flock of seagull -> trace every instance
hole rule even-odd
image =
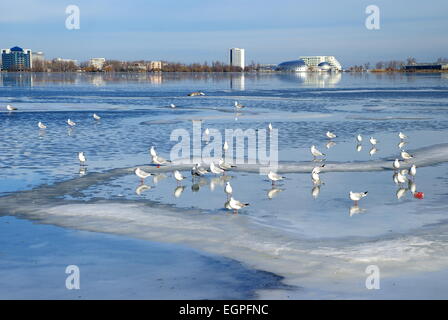
[[[398,146],[400,150],[401,162],[398,158],[393,161],[392,166],[394,170],[393,180],[397,185],[402,186],[407,182],[409,185],[409,189],[414,195],[416,192],[416,187],[413,181],[417,171],[415,164],[408,169],[400,169],[402,162],[406,162],[412,159],[412,155],[402,149],[406,142],[407,136],[400,131],[398,135],[400,142]],[[192,178],[199,177],[209,174],[221,176],[225,176],[226,171],[231,170],[237,166],[225,162],[223,158],[219,158],[217,162],[211,161],[208,168],[204,167],[201,163],[196,163],[190,171]],[[229,181],[227,181],[223,190],[227,196],[227,201],[224,206],[226,209],[231,210],[236,214],[241,209],[249,205],[249,203],[244,203],[233,198],[233,189]],[[323,183],[320,177],[321,170],[325,167],[325,162],[314,167],[311,172],[311,179],[314,186],[311,194],[316,198],[319,192],[319,187]],[[349,191],[349,198],[354,202],[354,206],[350,210],[350,214],[361,212],[363,209],[358,208],[358,202],[363,198],[367,196],[368,191],[362,192],[355,192]],[[149,150],[152,163],[158,167],[171,163],[171,161],[164,158],[157,154],[154,145]],[[138,166],[133,172],[142,181],[137,193],[149,187],[143,184],[145,179],[156,174],[145,171]],[[314,162],[320,162],[325,161],[325,153],[321,152],[315,145],[311,145],[310,151]],[[272,187],[277,182],[287,178],[272,171],[268,171],[267,177],[272,183]],[[86,163],[87,159],[84,152],[78,152],[78,159],[81,167],[80,172],[86,172]],[[178,185],[187,178],[178,170],[174,170],[173,176]],[[335,144],[333,141],[337,136],[334,132],[327,131],[325,136],[329,139],[328,148]],[[356,137],[357,144],[357,151],[361,150],[360,146],[364,138],[359,133]],[[369,141],[375,151],[378,140],[373,137],[369,137]],[[400,199],[408,189],[402,187],[397,192],[397,198]],[[235,100],[234,106],[237,111],[246,107]],[[76,126],[77,123],[67,118],[67,124],[70,128]],[[10,112],[16,111],[17,108],[7,104],[6,109]],[[230,148],[226,140],[221,148],[225,152]],[[39,120],[38,125],[39,129],[45,130],[47,126]],[[95,113],[92,116],[94,120],[98,121],[102,118]],[[270,132],[274,129],[272,123],[269,123],[267,127]],[[175,104],[171,104],[170,108],[176,108]],[[207,127],[204,134],[209,135]],[[369,151],[370,155],[376,152]]]

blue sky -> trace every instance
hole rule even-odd
[[[246,62],[276,63],[297,58],[301,55],[335,55],[345,66],[382,60],[403,59],[411,55],[419,61],[431,61],[443,56],[448,58],[448,20],[446,16],[448,1],[444,0],[418,1],[414,0],[368,0],[317,0],[313,1],[291,0],[266,1],[262,0],[217,0],[162,1],[142,0],[130,1],[100,0],[96,1],[72,0],[67,2],[59,0],[22,0],[18,1],[1,1],[0,6],[0,48],[7,48],[17,45],[37,51],[44,51],[47,58],[59,57],[76,59],[82,61],[92,57],[105,57],[111,59],[128,60],[147,59],[186,62],[199,62],[216,60],[227,61],[229,47],[241,47],[246,49]],[[65,9],[70,3],[80,7],[81,23],[79,30],[66,30],[65,25],[66,16]],[[369,30],[365,28],[366,7],[373,4],[380,8],[381,30]]]

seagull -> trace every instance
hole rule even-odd
[[[93,115],[93,117],[96,121],[97,119],[97,121],[101,119],[100,115],[99,117],[95,112]]]
[[[77,124],[75,122],[69,119],[68,118],[67,123],[70,127],[73,127]]]
[[[397,159],[395,159],[393,163],[393,167],[396,171],[397,170],[400,168],[400,161]]]
[[[80,165],[83,166],[85,165],[86,160],[85,153],[83,152],[78,152],[78,158],[80,162]]]
[[[375,146],[377,144],[378,140],[376,138],[370,137],[369,141],[370,141],[371,144]]]
[[[233,192],[233,188],[231,187],[230,182],[226,182],[226,184],[224,190],[228,197],[230,197],[231,196]]]
[[[134,172],[135,172],[135,173],[141,180],[142,185],[144,183],[144,179],[146,179],[148,177],[154,175],[151,173],[147,172],[143,170],[138,167],[137,167]]]
[[[315,161],[316,157],[321,156],[325,156],[325,154],[321,152],[313,145],[312,144],[310,151],[311,149],[311,152],[314,158]]]
[[[364,197],[366,197],[368,193],[368,191],[360,193],[358,193],[350,191],[349,196],[352,201],[354,201],[355,206],[356,206],[358,205],[358,201]]]
[[[413,178],[416,174],[416,168],[415,164],[413,165],[412,165],[410,169],[409,173]]]
[[[240,109],[245,108],[245,106],[241,104],[236,101],[235,100],[234,105],[236,109]]]
[[[272,171],[270,171],[267,176],[268,176],[268,178],[272,181],[272,185],[276,184],[275,183],[275,181],[280,181],[286,178],[283,176],[281,176],[277,174]]]
[[[45,125],[40,121],[38,123],[38,127],[41,129],[45,129],[48,127]]]
[[[207,137],[210,133],[210,132],[209,128],[206,128],[204,132]]]
[[[243,203],[237,200],[236,200],[232,197],[230,197],[229,203],[229,207],[234,210],[234,214],[237,214],[239,210],[247,206],[249,206],[249,203]]]
[[[359,133],[356,138],[358,143],[361,143],[363,139],[361,135]]]
[[[17,110],[17,108],[10,105],[7,105],[6,108],[8,111],[13,111]]]
[[[176,105],[172,103],[171,102],[170,107],[174,109],[175,107],[176,109]]]
[[[207,174],[209,171],[203,167],[198,163],[192,168],[191,172],[192,176],[201,176]]]
[[[222,169],[226,171],[236,167],[235,165],[232,165],[225,162],[223,158],[220,158],[218,162],[218,166]]]
[[[178,183],[186,178],[187,177],[185,177],[177,170],[175,170],[174,173],[174,178],[176,179],[177,183]]]
[[[317,173],[318,175],[321,171],[321,168],[325,167],[325,164],[322,164],[324,165],[314,167],[312,171],[312,173]]]
[[[269,123],[268,126],[268,130],[270,131],[274,130],[273,129],[272,123]]]
[[[219,167],[215,166],[216,165],[212,162],[210,162],[210,172],[215,173],[213,174],[217,174],[219,175],[224,173],[224,170]]]
[[[336,138],[336,135],[333,133],[329,131],[328,132],[327,130],[326,135],[329,139],[333,139]]]
[[[156,155],[152,157],[152,162],[158,166],[156,167],[160,167],[160,165],[164,165],[172,161],[168,160],[167,160],[162,157]]]
[[[151,146],[150,150],[150,154],[152,157],[156,157],[157,155],[157,154],[154,147],[155,146]]]
[[[408,160],[412,159],[414,157],[412,156],[408,153],[403,150],[401,150],[401,156],[405,161]]]
[[[398,132],[400,133],[398,134],[400,139],[403,140],[407,139],[408,137],[404,134],[402,132]]]

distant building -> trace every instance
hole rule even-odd
[[[146,72],[147,70],[147,68],[145,64],[141,63],[135,63],[129,66],[128,67],[128,71],[135,72]]]
[[[93,58],[89,60],[89,66],[94,68],[98,70],[102,70],[106,60],[105,58]]]
[[[230,51],[230,65],[235,67],[239,67],[243,69],[245,68],[245,49],[237,48],[231,48]]]
[[[414,63],[416,64],[405,65],[404,68],[406,70],[448,70],[448,63]]]
[[[54,58],[55,61],[60,62],[72,63],[76,65],[78,65],[78,61],[77,60],[69,59],[60,58],[56,58],[55,60]]]
[[[293,72],[303,72],[308,71],[308,67],[304,60],[299,60],[287,61],[279,64],[276,69],[276,71]]]
[[[319,70],[319,64],[326,62],[331,66],[331,71],[342,71],[342,66],[334,56],[302,56],[298,58],[302,60],[303,60],[309,68],[316,69],[314,70]]]
[[[161,71],[162,67],[162,61],[150,61],[148,66],[148,70],[151,71]]]
[[[2,49],[2,70],[13,71],[21,71],[28,70],[32,68],[32,51],[29,49],[23,49],[17,46],[10,49]]]

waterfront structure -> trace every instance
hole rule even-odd
[[[40,51],[38,52],[32,52],[32,63],[40,62],[44,62],[45,58],[44,53]]]
[[[330,71],[342,71],[342,66],[337,59],[333,56],[302,56],[298,58],[302,60],[303,60],[309,68],[317,70],[319,70],[319,67],[318,67],[320,63],[327,62],[331,67]]]
[[[54,59],[54,61],[61,62],[70,63],[74,63],[72,64],[78,65],[78,61],[77,60],[69,59],[59,58],[61,57]]]
[[[2,57],[2,70],[13,71],[21,71],[30,70],[32,67],[32,51],[29,49],[23,49],[17,46],[9,49],[1,49]]]
[[[230,51],[230,65],[234,67],[239,67],[242,69],[246,68],[245,67],[245,49],[239,48],[231,48]]]
[[[277,66],[276,71],[293,72],[303,72],[308,71],[308,67],[304,60],[299,59],[299,60],[288,61],[284,62],[281,63]]]
[[[318,71],[326,72],[331,71],[331,65],[327,62],[322,62],[320,63],[319,63],[317,67],[318,69]]]
[[[150,61],[149,65],[148,66],[148,70],[151,71],[161,71],[162,67],[162,62],[160,61]]]
[[[102,70],[106,60],[105,58],[91,58],[89,61],[89,66],[98,70]]]
[[[405,64],[404,69],[409,71],[416,70],[448,70],[448,63],[413,63],[415,64],[406,65]]]

